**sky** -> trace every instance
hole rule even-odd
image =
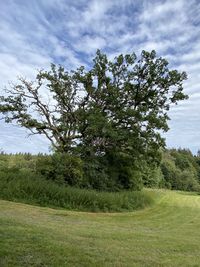
[[[0,95],[9,82],[15,82],[18,76],[22,76],[32,80],[39,69],[48,69],[51,63],[62,64],[67,70],[75,69],[82,65],[89,67],[97,49],[100,49],[111,57],[123,53],[130,53],[134,52],[138,55],[144,50],[156,50],[158,56],[168,59],[170,68],[188,72],[188,79],[184,84],[185,91],[189,96],[189,100],[182,101],[176,106],[172,106],[169,115],[171,119],[169,123],[170,130],[165,135],[167,147],[188,148],[195,154],[200,147],[200,15],[200,0],[194,0],[147,0],[75,0],[0,0]],[[19,126],[7,124],[0,120],[0,150],[10,153],[23,152],[37,153],[42,152],[47,154],[50,150],[50,144],[43,136],[28,137],[28,132]]]

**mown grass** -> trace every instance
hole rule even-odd
[[[200,226],[200,197],[197,195],[189,195],[183,193],[159,190],[152,190],[150,194],[154,194],[157,200],[155,205],[147,209],[126,213],[93,213],[58,210],[5,201],[0,201],[0,266],[5,267],[44,266],[52,267],[61,266],[79,266],[83,267],[98,266],[151,266],[149,267],[166,266],[170,267],[179,266],[200,266],[200,236],[199,232]]]
[[[0,173],[0,198],[7,200],[18,201],[31,204],[35,204],[43,206],[54,207],[58,207],[73,210],[88,211],[99,212],[97,211],[110,212],[114,212],[131,211],[149,206],[154,202],[150,192],[133,192],[127,191],[114,193],[106,192],[99,192],[92,190],[81,189],[69,187],[60,186],[51,181],[48,181],[40,177],[38,177],[33,173],[28,172],[28,173],[20,171],[20,172],[9,171],[6,173],[4,172]]]

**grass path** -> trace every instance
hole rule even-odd
[[[89,213],[50,209],[6,201],[0,201],[0,267],[47,266],[126,266],[173,266],[200,266],[200,196],[180,192],[160,191],[155,191],[151,192],[158,198],[156,204],[152,207],[147,209],[129,213]]]

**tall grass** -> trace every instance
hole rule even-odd
[[[92,190],[81,189],[69,187],[60,186],[51,181],[46,180],[27,170],[22,170],[8,169],[0,172],[0,198],[7,200],[17,201],[32,204],[37,204],[42,206],[57,207],[76,210],[98,212],[98,211],[109,212],[114,212],[131,211],[149,206],[153,202],[153,198],[150,192],[143,191],[139,192],[128,191],[112,193],[108,192],[99,192]]]

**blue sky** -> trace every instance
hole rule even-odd
[[[171,121],[169,122],[170,130],[165,136],[168,147],[185,147],[191,149],[195,154],[200,147],[200,25],[200,0],[168,0],[164,1],[144,0],[112,0],[108,1],[86,0],[71,1],[67,0],[0,0],[0,91],[11,81],[15,81],[17,76],[23,76],[32,80],[37,71],[42,68],[48,69],[51,62],[62,64],[69,69],[76,68],[81,65],[89,66],[98,48],[107,53],[111,58],[120,53],[130,53],[135,51],[137,55],[143,50],[150,50],[155,49],[158,55],[167,58],[171,67],[188,72],[188,79],[185,83],[185,91],[190,97],[188,101],[183,101],[176,106],[172,107],[170,113]],[[14,125],[9,125],[0,121],[0,149],[9,152],[29,152],[33,153],[49,151],[49,144],[46,139],[40,136],[28,138],[26,130]]]

